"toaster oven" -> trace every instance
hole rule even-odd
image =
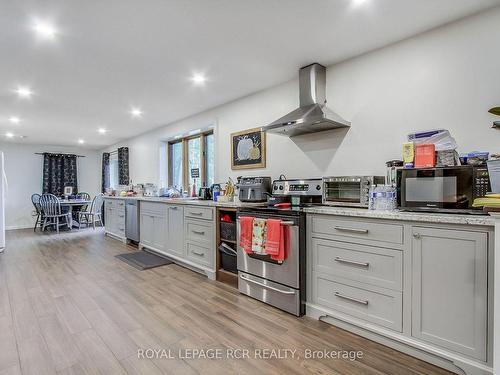
[[[340,176],[338,177],[327,177],[323,178],[323,204],[328,205],[338,206],[359,207],[368,208],[369,202],[369,195],[370,187],[375,184],[385,184],[385,177],[381,176]]]

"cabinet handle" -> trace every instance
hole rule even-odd
[[[192,251],[193,254],[200,256],[204,256],[205,254],[200,252]]]
[[[169,208],[173,210],[177,210],[179,208],[176,206],[169,206]]]
[[[201,212],[191,212],[188,214],[199,216],[203,215],[203,213]]]
[[[341,263],[345,263],[360,266],[368,268],[369,267],[369,263],[367,262],[361,262],[345,259],[337,256],[337,257],[334,258],[335,261]]]
[[[119,215],[120,219],[121,218],[125,217],[125,215]]]
[[[205,233],[205,231],[198,231],[192,230],[193,233],[200,235],[204,235]]]
[[[367,300],[363,300],[348,296],[342,294],[338,292],[334,292],[334,294],[336,297],[352,301],[360,304],[367,305],[368,305],[369,301]]]
[[[366,234],[370,231],[368,229],[364,229],[352,228],[335,226],[334,229],[339,231],[350,232],[355,233]]]
[[[419,233],[414,233],[413,236],[415,239],[421,239],[421,234]]]

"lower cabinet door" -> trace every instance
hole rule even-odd
[[[105,211],[105,225],[106,231],[110,232],[111,233],[115,232],[115,228],[116,226],[113,213],[113,209],[107,205],[106,204]]]
[[[144,245],[149,246],[153,246],[154,239],[153,237],[154,215],[146,213],[140,213],[140,242]]]
[[[167,223],[168,229],[167,236],[166,249],[169,253],[180,256],[184,256],[185,252],[184,237],[184,211],[182,206],[169,205],[167,209]]]
[[[417,338],[453,351],[484,361],[486,360],[487,332],[487,233],[472,232],[422,227],[413,227],[412,252],[413,261],[412,304],[412,335]]]
[[[153,245],[156,249],[161,250],[166,250],[167,238],[167,221],[165,216],[154,215],[153,231],[152,235],[153,239]]]

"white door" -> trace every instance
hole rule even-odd
[[[5,195],[7,191],[7,180],[4,168],[4,156],[3,152],[0,152],[0,174],[1,172],[0,181],[0,253],[4,251],[6,245],[5,242]]]

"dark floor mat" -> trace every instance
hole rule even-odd
[[[154,254],[144,251],[140,251],[138,252],[132,252],[118,255],[114,256],[123,261],[137,269],[141,270],[145,270],[165,265],[172,264],[172,261]]]

